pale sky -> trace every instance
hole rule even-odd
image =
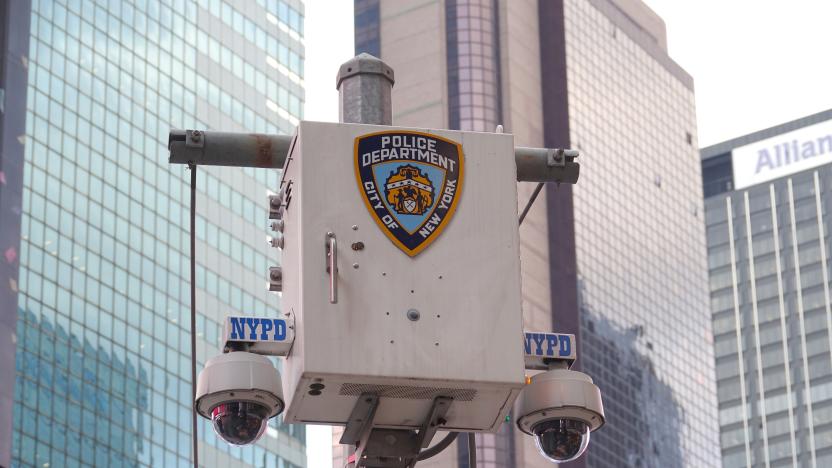
[[[644,0],[667,23],[669,55],[691,74],[695,81],[699,144],[703,147],[821,111],[832,108],[832,60],[830,56],[831,37],[828,24],[832,14],[832,0]],[[338,113],[335,78],[339,65],[354,55],[352,0],[306,0],[306,101],[305,116],[306,120],[337,121]],[[309,425],[307,453],[309,468],[331,467],[331,435],[328,427]]]
[[[832,108],[832,60],[830,54],[829,22],[832,17],[832,0],[644,0],[648,5],[665,20],[667,26],[669,55],[693,76],[695,85],[700,148],[824,110]]]
[[[353,0],[305,0],[305,77],[306,97],[304,118],[308,120],[338,122],[338,95],[335,82],[338,69],[341,64],[354,56],[353,19]],[[309,468],[332,468],[332,446],[331,431],[328,426],[307,425],[307,464]]]

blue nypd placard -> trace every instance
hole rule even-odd
[[[285,318],[238,316],[227,316],[223,330],[223,342],[226,347],[230,347],[228,343],[245,343],[249,345],[248,351],[259,354],[276,355],[287,355],[294,341],[294,323],[289,315]]]
[[[379,227],[394,244],[411,257],[417,255],[437,238],[453,216],[462,189],[464,166],[464,155],[460,143],[434,135],[414,131],[397,130],[362,135],[355,139],[354,158],[356,178],[361,195],[372,217]]]
[[[560,360],[567,361],[571,364],[576,358],[576,354],[575,336],[572,334],[566,334],[539,332],[524,332],[524,348],[526,367],[528,369],[548,369],[548,361],[554,360]]]
[[[230,333],[228,337],[229,341],[285,341],[287,334],[287,325],[285,320],[281,319],[250,317],[228,317],[230,328]]]

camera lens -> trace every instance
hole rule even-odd
[[[570,419],[554,419],[552,420],[544,421],[532,428],[538,450],[546,458],[555,463],[562,463],[574,460],[580,456],[587,448],[590,437],[590,427],[582,421]]]
[[[228,443],[236,445],[246,445],[254,442],[264,433],[269,417],[269,409],[261,404],[249,402],[231,402],[218,405],[211,411],[211,418],[215,432]]]

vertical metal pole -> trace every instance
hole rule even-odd
[[[468,433],[468,458],[469,468],[477,468],[476,445],[475,433]]]
[[[190,200],[190,265],[191,287],[190,293],[191,307],[190,325],[191,331],[191,364],[192,386],[192,438],[193,464],[194,468],[199,468],[198,453],[198,423],[197,412],[195,403],[197,377],[196,368],[196,310],[195,297],[196,293],[195,272],[195,238],[196,190],[196,165],[190,164],[191,175]]]
[[[394,73],[392,68],[378,58],[366,53],[361,53],[341,65],[336,78],[336,87],[339,92],[339,122],[344,123],[356,123],[376,125],[392,125],[392,87],[394,83]],[[357,447],[353,444],[350,448],[350,457],[354,458]],[[337,271],[333,268],[330,274],[334,276]],[[348,462],[347,466],[358,466],[356,461],[353,465]]]
[[[346,62],[340,67],[336,81],[336,87],[339,92],[339,120],[343,123],[357,123],[379,125],[392,125],[392,87],[394,83],[394,70],[381,60],[367,53],[362,53]]]

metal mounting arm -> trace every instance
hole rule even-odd
[[[173,129],[170,133],[168,146],[170,153],[169,162],[173,164],[185,164],[282,169],[293,140],[292,136]],[[515,157],[517,168],[517,181],[536,182],[576,183],[579,176],[580,166],[575,160],[579,153],[573,150],[515,147]]]
[[[172,129],[169,134],[168,148],[170,152],[169,162],[173,164],[186,164],[266,168],[282,169],[286,158],[293,140],[293,136],[283,135],[274,135],[193,130]]]
[[[575,184],[579,178],[580,166],[575,160],[578,155],[578,150],[539,148],[515,147],[515,157],[517,168],[517,180],[527,182],[551,182]]]

